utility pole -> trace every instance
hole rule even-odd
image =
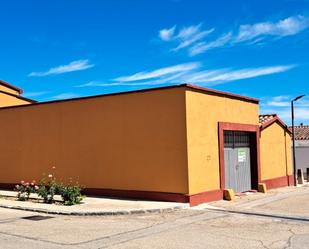
[[[294,102],[300,99],[306,95],[300,95],[291,101],[291,109],[292,125],[292,133],[293,149],[293,167],[294,181],[294,185],[297,186],[297,176],[296,163],[295,146],[295,135],[294,118]]]

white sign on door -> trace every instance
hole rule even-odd
[[[246,162],[246,153],[245,149],[238,149],[238,162]]]

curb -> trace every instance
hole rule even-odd
[[[9,209],[18,210],[41,213],[58,215],[79,216],[107,216],[126,215],[143,214],[158,213],[162,213],[174,211],[184,209],[189,207],[185,205],[166,208],[148,209],[138,209],[126,211],[127,210],[111,211],[93,211],[95,212],[89,211],[69,211],[51,210],[39,208],[21,207],[23,206],[6,205],[0,204],[0,208],[5,208]]]

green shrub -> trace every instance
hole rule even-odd
[[[40,180],[39,187],[36,193],[38,194],[38,196],[42,197],[44,202],[47,203],[53,203],[54,201],[54,195],[55,195],[59,192],[58,189],[58,185],[56,181],[56,179],[52,174],[48,174],[48,179],[44,178]]]
[[[59,193],[61,196],[64,203],[64,205],[73,205],[80,204],[84,197],[81,193],[82,188],[78,185],[63,185],[59,186]]]
[[[82,189],[78,184],[72,184],[72,180],[70,178],[70,184],[66,185],[63,184],[59,185],[56,180],[55,174],[50,174],[46,177],[44,177],[40,180],[38,185],[35,184],[35,181],[33,181],[29,184],[28,182],[21,181],[21,184],[15,186],[15,190],[18,191],[17,196],[18,200],[24,201],[28,200],[31,193],[35,193],[43,199],[44,203],[54,203],[54,196],[60,194],[65,206],[66,205],[71,205],[80,204],[84,197],[81,193]],[[52,171],[56,169],[55,167],[52,167]]]

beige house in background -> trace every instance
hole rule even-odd
[[[267,186],[269,188],[291,185],[293,185],[294,181],[292,165],[291,136],[291,132],[287,125],[275,114],[268,114],[259,116],[260,124],[260,149],[261,165],[264,165],[261,169],[261,173],[263,181]]]
[[[2,80],[0,80],[0,107],[12,106],[28,104],[36,103],[36,101],[23,97],[21,95],[23,92],[23,90],[6,82]]]
[[[295,126],[295,144],[296,154],[295,152],[296,158],[296,168],[298,169],[302,169],[303,172],[306,176],[307,172],[306,171],[309,166],[309,125],[304,125],[302,124],[298,126]]]

